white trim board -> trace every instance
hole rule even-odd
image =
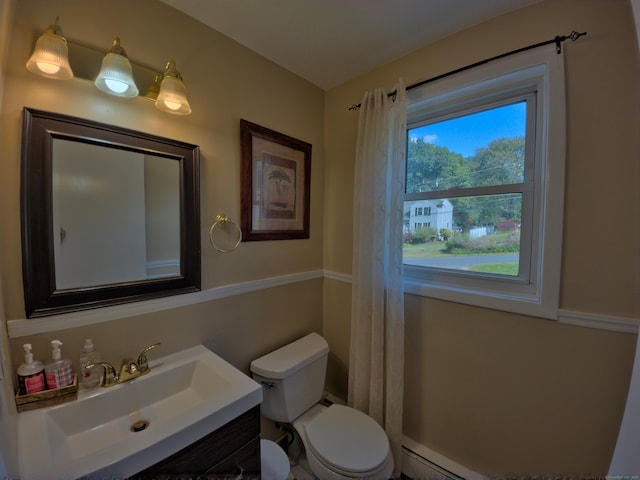
[[[557,312],[557,323],[588,328],[600,329],[604,330],[625,333],[640,334],[640,318],[617,316],[560,309]],[[324,277],[326,278],[347,283],[351,283],[352,279],[351,275],[338,272],[324,271]]]
[[[34,319],[16,319],[7,321],[7,326],[9,338],[16,338],[90,325],[132,316],[146,314],[210,301],[261,290],[321,278],[325,278],[351,284],[352,279],[351,275],[327,270],[312,270],[223,286],[188,294],[179,295],[95,309],[69,313]],[[624,333],[638,334],[640,329],[640,319],[565,310],[558,310],[558,323],[588,328],[593,328]]]
[[[112,306],[57,315],[34,319],[26,319],[10,320],[7,323],[9,338],[15,338],[90,325],[132,316],[152,313],[229,297],[266,289],[315,279],[323,278],[324,274],[322,270],[314,270],[228,285],[205,290],[198,292]]]
[[[570,311],[562,309],[558,311],[558,323],[588,328],[592,328],[618,332],[636,334],[640,333],[640,319],[631,317],[624,317],[583,312]]]

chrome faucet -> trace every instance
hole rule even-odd
[[[146,355],[151,350],[159,346],[160,341],[147,347],[141,352],[136,362],[130,358],[123,359],[119,372],[117,375],[114,367],[110,363],[104,362],[98,362],[89,364],[84,368],[94,368],[101,365],[104,369],[104,376],[102,382],[102,387],[108,387],[123,383],[145,374],[149,373],[150,369]]]

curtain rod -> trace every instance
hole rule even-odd
[[[406,92],[413,89],[446,77],[459,73],[502,58],[519,53],[543,46],[554,43],[556,44],[556,53],[560,54],[562,50],[561,43],[569,39],[575,42],[579,38],[587,34],[587,32],[580,32],[572,31],[570,35],[557,36],[552,39],[517,49],[465,66],[416,83],[405,87]],[[348,110],[358,110],[362,104],[353,104]],[[389,98],[395,96],[397,92],[394,90],[388,94]]]

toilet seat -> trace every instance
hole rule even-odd
[[[346,476],[356,476],[363,473],[373,473],[385,466],[390,454],[389,442],[384,431],[374,419],[355,409],[341,405],[334,404],[327,408],[305,425],[305,432],[309,443],[308,447],[312,449],[317,459],[323,463],[329,468]]]

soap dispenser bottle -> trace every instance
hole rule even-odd
[[[55,389],[70,385],[73,381],[73,372],[71,360],[62,358],[60,346],[62,346],[62,342],[58,340],[51,341],[52,349],[52,357],[45,365],[45,373],[47,388],[50,389]]]
[[[98,386],[101,380],[101,376],[102,368],[95,368],[87,369],[86,365],[98,363],[101,361],[100,354],[96,351],[93,343],[91,339],[87,338],[85,341],[79,361],[80,365],[80,385],[82,388],[89,389]]]
[[[33,359],[32,349],[32,345],[28,343],[23,345],[24,351],[25,349],[24,363],[19,366],[17,370],[19,389],[19,394],[22,395],[37,393],[45,390],[45,381],[44,366],[42,362]]]

